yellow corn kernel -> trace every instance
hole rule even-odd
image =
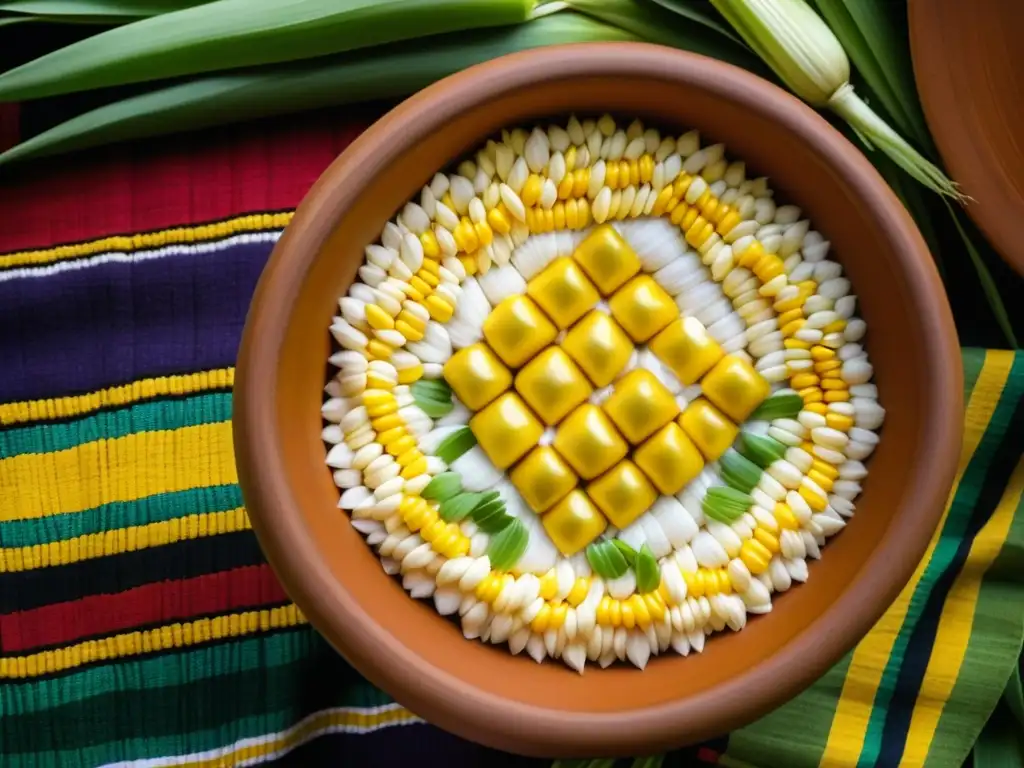
[[[471,276],[477,274],[477,267],[475,254],[468,256],[459,256],[458,258],[467,274]]]
[[[411,435],[406,435],[391,443],[387,448],[388,453],[394,456],[399,456],[404,454],[418,445],[415,437]]]
[[[520,367],[546,346],[553,342],[557,334],[557,329],[531,298],[519,295],[506,298],[495,307],[483,322],[483,335],[496,354],[510,367]]]
[[[836,351],[821,345],[815,345],[811,350],[811,358],[817,363],[834,360],[836,356]]]
[[[422,378],[424,371],[422,364],[418,363],[412,366],[398,370],[398,383],[402,385],[408,385]]]
[[[470,539],[460,533],[444,553],[448,558],[452,558],[464,556],[468,554],[470,550]]]
[[[423,454],[416,448],[411,448],[398,455],[396,459],[396,463],[403,468],[411,465],[423,458]]]
[[[366,304],[365,309],[366,319],[370,328],[381,330],[389,330],[394,328],[394,319],[380,307],[374,304]]]
[[[543,217],[543,232],[550,232],[554,230],[554,215],[553,210],[543,210],[539,211],[539,216]]]
[[[493,233],[489,225],[485,222],[479,222],[474,224],[474,229],[481,247],[485,247],[493,242]]]
[[[683,577],[687,587],[687,595],[693,597],[702,597],[705,593],[705,578],[702,568],[694,572],[682,572]]]
[[[374,338],[369,340],[366,350],[369,360],[389,360],[394,349],[379,339]]]
[[[564,203],[558,202],[553,207],[551,212],[553,217],[554,231],[563,231],[566,227],[566,216]]]
[[[420,234],[419,238],[425,255],[429,259],[439,259],[441,255],[440,247],[436,237],[433,231],[429,229]]]
[[[839,475],[838,469],[837,469],[830,464],[819,458],[814,458],[812,464],[812,469],[827,477],[832,480],[838,479]]]
[[[828,389],[824,394],[824,400],[826,403],[843,402],[848,402],[850,399],[850,394],[848,390],[842,389]]]
[[[704,466],[704,460],[696,445],[676,423],[671,421],[636,448],[633,459],[652,481],[661,493],[668,495],[674,495],[701,472]]]
[[[665,186],[659,193],[651,210],[652,216],[660,216],[669,209],[667,207],[669,202],[672,197],[673,191],[671,186]]]
[[[841,369],[842,364],[841,361],[833,359],[814,363],[814,370],[819,373],[826,373],[832,371]]]
[[[640,270],[641,266],[639,259],[631,247],[611,225],[603,224],[592,231],[579,245],[573,255],[575,260],[603,294],[608,295],[615,291]]]
[[[652,180],[655,164],[654,159],[649,153],[644,153],[637,162],[639,178],[639,182],[643,183],[647,183]]]
[[[800,390],[810,387],[814,387],[818,384],[820,380],[818,376],[812,373],[798,373],[791,378],[790,385],[793,389]]]
[[[404,419],[396,413],[376,418],[371,421],[372,428],[379,434],[398,427],[405,427]]]
[[[578,577],[574,583],[573,587],[566,599],[568,603],[574,607],[580,605],[589,593],[590,585],[590,580],[585,577]]]
[[[740,552],[740,557],[742,561],[747,567],[751,574],[758,575],[766,571],[771,561],[771,553],[759,542],[753,539],[749,539],[743,542]]]
[[[678,420],[679,424],[700,450],[707,461],[715,461],[731,446],[739,431],[738,426],[705,398],[698,398],[690,403]]]
[[[742,220],[741,216],[735,210],[731,210],[724,215],[717,225],[717,232],[724,237],[728,235]]]
[[[770,384],[745,360],[735,355],[726,355],[713,366],[701,380],[701,387],[707,399],[736,423],[743,423],[768,396],[771,392]]]
[[[421,280],[427,287],[427,291],[423,293],[426,298],[431,293],[433,288],[437,287],[440,281],[438,275],[432,274],[429,270],[421,269],[409,280]]]
[[[503,234],[508,234],[511,230],[511,223],[505,213],[502,205],[487,212],[487,221],[493,231]]]
[[[609,595],[604,595],[599,602],[595,612],[596,612],[596,623],[604,627],[611,625],[610,613],[611,599]]]
[[[765,254],[761,243],[755,240],[744,250],[738,255],[737,262],[739,266],[750,268],[760,260]]]
[[[670,368],[685,385],[690,385],[696,382],[716,364],[724,355],[724,351],[708,334],[702,323],[694,317],[679,318],[670,324],[650,341],[650,349],[664,364]]]
[[[799,495],[806,501],[813,511],[817,512],[821,512],[825,510],[827,506],[827,500],[816,493],[802,485],[798,490]]]
[[[773,309],[780,314],[779,321],[780,328],[782,324],[782,315],[788,318],[787,323],[794,319],[803,317],[802,307],[805,300],[803,296],[800,295],[787,299],[777,301],[773,303]],[[794,316],[789,315],[794,312],[799,313]]]
[[[694,178],[685,172],[681,172],[677,177],[673,185],[673,196],[683,199]]]
[[[762,283],[767,283],[772,279],[784,273],[785,269],[782,260],[774,255],[767,255],[763,257],[754,265],[753,270]]]
[[[435,277],[439,275],[440,265],[437,261],[426,259],[423,263],[420,271],[435,276]]]
[[[820,388],[816,386],[812,386],[798,390],[798,394],[803,398],[805,404],[820,402],[824,399]]]
[[[528,177],[523,187],[520,197],[525,206],[529,207],[534,206],[539,202],[543,189],[543,181],[538,174],[531,173]]]
[[[804,317],[802,309],[796,308],[783,312],[777,316],[777,325],[781,328],[795,321],[801,320]]]
[[[564,555],[569,556],[581,550],[600,535],[607,528],[607,522],[584,491],[576,489],[567,495],[542,517],[542,524],[554,544]]]
[[[574,230],[579,228],[578,208],[576,199],[568,199],[565,204],[565,213],[566,225],[569,230]]]
[[[577,160],[577,149],[575,145],[570,145],[564,154],[565,163],[568,176],[575,168]]]
[[[367,372],[367,387],[370,388],[389,389],[393,386],[393,382],[389,379],[383,377],[372,370]]]
[[[542,514],[567,495],[577,484],[578,479],[576,475],[557,452],[549,446],[537,446],[509,473],[509,477],[524,499],[534,511]]]
[[[636,625],[645,630],[651,624],[651,614],[648,608],[647,604],[642,595],[638,594],[634,594],[629,599],[629,603],[633,613]]]
[[[605,178],[604,185],[612,190],[618,189],[619,183],[619,166],[617,162],[607,160],[606,165]]]
[[[386,447],[407,434],[404,426],[399,426],[378,434],[377,440],[381,445]]]
[[[806,440],[801,443],[800,448],[809,454],[813,453],[814,444],[810,440]]]
[[[422,272],[418,272],[409,279],[409,286],[419,294],[422,298],[417,301],[421,302],[432,293],[432,285],[427,281]]]
[[[773,512],[773,516],[781,529],[798,530],[800,526],[799,522],[789,505],[783,502],[776,502]]]
[[[495,600],[500,592],[502,585],[502,576],[496,573],[491,572],[478,584],[475,593],[477,599],[489,604]]]
[[[530,280],[527,286],[527,295],[535,301],[555,323],[560,329],[566,329],[572,325],[595,305],[600,297],[596,289],[573,259],[566,257],[561,257],[556,259],[542,271]]]
[[[425,541],[433,543],[444,533],[448,524],[437,516],[433,521],[425,525],[421,528],[420,535]]]
[[[381,405],[386,405],[396,403],[395,397],[391,392],[382,390],[366,390],[363,395],[362,399],[362,403],[368,410]],[[375,418],[372,413],[370,418]],[[383,413],[379,415],[387,415]]]
[[[589,203],[585,197],[582,197],[577,200],[578,222],[578,228],[582,229],[588,226],[591,221],[591,211]]]
[[[621,601],[613,599],[610,603],[609,608],[609,622],[612,627],[617,627],[622,626],[622,605]]]
[[[825,416],[827,412],[827,405],[823,402],[815,402],[811,403],[805,403],[804,409],[820,415]]]
[[[672,604],[672,598],[666,582],[662,580],[656,593],[662,599],[665,604]]]
[[[404,519],[417,512],[427,504],[426,500],[418,496],[411,496],[405,495],[402,499],[399,506],[399,512]]]
[[[692,209],[683,202],[679,202],[677,205],[673,206],[669,213],[669,220],[673,225],[682,226],[682,222],[685,217],[689,215]]]
[[[619,463],[613,468],[587,486],[587,493],[608,520],[620,529],[626,528],[650,507],[658,497],[656,489],[637,467],[630,461],[626,460]]]
[[[627,165],[628,172],[626,175],[628,178],[628,183],[624,182],[621,183],[621,188],[625,189],[626,187],[630,186],[638,187],[640,183],[639,161],[635,160],[630,161],[621,161]],[[620,167],[620,179],[624,175]]]
[[[589,166],[575,170],[573,174],[574,181],[573,186],[572,196],[576,198],[583,198],[586,194],[589,188],[590,172]]]
[[[848,385],[840,379],[830,379],[822,383],[822,388],[828,390],[848,390]]]
[[[551,603],[551,612],[548,624],[548,629],[557,630],[563,626],[568,610],[568,606],[565,602]]]
[[[708,222],[702,217],[698,217],[687,231],[685,237],[687,241],[695,248],[700,249],[704,244],[714,233],[714,225]]]
[[[807,474],[807,477],[814,482],[827,493],[831,492],[833,485],[833,480],[812,468]]]
[[[806,320],[802,319],[793,320],[780,328],[780,329],[784,337],[791,337],[804,326]]]
[[[665,602],[659,592],[655,591],[646,593],[641,596],[652,620],[660,622],[665,618],[666,608]]]
[[[422,340],[425,334],[425,330],[409,324],[403,320],[397,320],[395,326],[395,328],[409,341],[415,342]]]
[[[428,466],[427,459],[421,456],[421,457],[402,469],[400,476],[404,479],[411,479],[420,475],[426,473]]]
[[[448,303],[436,295],[431,295],[426,298],[424,305],[427,309],[432,319],[441,323],[446,323],[453,315],[453,307]]]
[[[451,210],[454,211],[455,207],[451,196],[450,191],[444,194],[441,199],[442,203]]]
[[[679,221],[679,227],[684,233],[690,230],[690,229],[697,220],[701,218],[699,210],[696,206],[689,207]]]
[[[539,592],[539,596],[546,601],[552,601],[558,590],[557,577],[555,569],[551,569],[544,574],[539,581],[540,585]]]
[[[786,338],[784,341],[784,348],[789,349],[809,349],[812,345],[808,342],[793,338]]]
[[[679,414],[679,407],[671,393],[649,370],[639,368],[630,372],[617,382],[615,389],[603,404],[603,408],[624,436],[634,445],[639,443],[670,422]]]
[[[567,172],[557,186],[556,190],[558,199],[563,201],[571,198],[573,188],[574,178],[572,172]]]
[[[753,538],[764,546],[770,552],[774,554],[779,552],[780,546],[778,538],[762,528],[755,529]]]
[[[550,603],[545,603],[538,612],[531,623],[531,630],[539,634],[544,632],[548,627],[549,621],[551,616],[552,610]]]
[[[733,591],[732,587],[732,583],[729,575],[727,569],[721,567],[717,572],[718,584],[719,592],[722,594],[729,594]]]
[[[846,321],[843,319],[838,319],[829,324],[826,325],[822,330],[824,334],[836,333],[840,333],[844,331],[846,327]]]
[[[716,570],[706,569],[701,568],[700,571],[704,578],[704,596],[709,598],[718,594],[719,591]]]
[[[773,516],[765,520],[758,520],[757,524],[759,528],[762,528],[772,535],[778,535],[779,531],[779,521]]]
[[[844,414],[830,412],[825,415],[827,426],[844,432],[848,431],[854,426],[854,422],[853,418]]]
[[[468,253],[476,251],[479,247],[479,243],[476,232],[469,217],[463,217],[452,233],[459,250]]]
[[[633,606],[630,598],[620,602],[621,623],[623,627],[627,629],[633,629],[636,625],[636,618],[633,610]]]
[[[403,309],[396,318],[396,323],[399,322],[405,323],[406,327],[411,328],[420,333],[425,332],[426,324],[422,319],[406,309]]]
[[[637,343],[643,343],[665,328],[679,316],[678,308],[670,295],[648,274],[635,277],[615,292],[608,302],[612,315]]]

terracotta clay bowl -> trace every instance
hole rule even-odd
[[[331,165],[303,201],[262,276],[248,316],[236,377],[234,424],[239,475],[246,503],[260,542],[287,591],[313,624],[363,675],[423,718],[469,739],[518,753],[549,756],[645,754],[699,740],[745,724],[793,696],[827,670],[866,633],[908,580],[938,521],[955,471],[961,436],[962,373],[952,316],[925,245],[903,208],[866,159],[814,112],[781,90],[732,66],[662,47],[634,44],[579,44],[515,54],[459,73],[410,98],[364,133]],[[439,170],[502,127],[569,112],[635,115],[668,130],[696,127],[760,174],[770,175],[780,197],[797,203],[828,238],[859,294],[880,397],[889,414],[852,524],[829,544],[821,561],[811,565],[809,582],[779,598],[771,614],[754,619],[743,632],[712,637],[704,654],[655,658],[644,673],[625,666],[574,673],[560,663],[538,664],[500,648],[464,640],[457,625],[437,616],[431,604],[413,600],[381,570],[378,558],[337,508],[338,492],[326,467],[320,410],[330,348],[330,319],[382,225]]]
[[[1020,44],[1020,34],[1024,26],[1024,4],[1002,0],[911,0],[908,5],[911,49],[915,77],[928,125],[949,172],[971,199],[965,209],[1007,262],[1024,276],[1024,243],[1019,236],[1019,223],[1024,215],[1024,143],[1020,139],[1020,126],[1024,116],[1024,48]]]

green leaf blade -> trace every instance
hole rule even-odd
[[[659,588],[661,581],[660,569],[653,553],[649,546],[645,543],[637,554],[634,569],[636,574],[637,592],[644,593],[651,592]]]
[[[506,571],[515,565],[525,552],[529,541],[529,534],[524,525],[519,519],[509,517],[510,522],[492,537],[488,545],[487,553],[493,570]]]

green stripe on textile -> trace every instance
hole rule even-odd
[[[1011,371],[997,405],[984,435],[961,480],[953,501],[943,530],[908,607],[907,614],[888,659],[876,695],[858,764],[859,768],[871,768],[877,762],[887,713],[902,662],[912,633],[922,613],[929,594],[935,583],[952,562],[972,516],[988,468],[995,453],[1002,441],[1006,423],[1021,397],[1021,379]],[[1023,364],[1019,357],[1014,363],[1013,369],[1017,369]]]
[[[761,768],[792,768],[792,766],[817,764],[825,748],[836,702],[841,693],[851,655],[847,654],[843,659],[803,693],[754,723],[731,733],[729,737],[727,750],[718,762],[729,768],[742,768],[745,764]],[[756,630],[756,621],[750,628]]]
[[[158,657],[162,669],[147,668],[152,680],[144,680],[140,662],[129,661],[110,665],[118,684],[115,691],[97,695],[73,675],[53,681],[79,689],[78,701],[65,706],[7,711],[0,720],[0,743],[16,745],[22,758],[7,752],[3,765],[39,765],[38,759],[45,754],[48,766],[91,765],[127,759],[146,759],[215,749],[233,741],[281,730],[316,709],[337,706],[368,708],[392,703],[390,698],[363,680],[311,629],[304,630],[262,638],[263,648],[239,640],[208,649],[215,654],[182,653]],[[145,733],[140,735],[139,714],[145,715]]]
[[[996,703],[994,692],[1002,690],[1017,665],[1024,643],[1024,498],[1018,506],[1002,549],[983,580],[975,611],[970,640],[956,683],[942,714],[924,768],[940,768],[947,765],[960,765],[966,757]]]
[[[0,546],[7,547],[33,546],[119,528],[160,522],[189,515],[225,511],[244,506],[239,486],[232,484],[198,488],[159,494],[128,502],[115,502],[79,512],[63,514],[34,519],[7,521],[0,523]]]
[[[986,350],[977,348],[961,349],[964,378],[964,405],[965,407],[970,398],[985,361],[986,357]]]
[[[175,429],[225,421],[231,418],[231,392],[219,392],[187,397],[144,402],[115,410],[98,412],[79,419],[52,424],[39,424],[0,431],[0,459],[26,454],[35,454],[60,451],[98,440],[119,438],[131,434]]]

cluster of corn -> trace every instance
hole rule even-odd
[[[605,665],[624,658],[643,668],[652,652],[700,650],[711,631],[742,628],[747,614],[771,610],[771,594],[807,577],[806,557],[818,557],[825,538],[841,529],[850,514],[883,418],[866,355],[858,342],[866,331],[839,265],[827,259],[829,244],[790,206],[777,206],[764,180],[747,180],[742,164],[725,162],[721,146],[700,147],[696,133],[666,139],[636,123],[621,131],[608,117],[543,130],[506,132],[449,175],[439,174],[385,229],[330,329],[343,350],[331,358],[341,370],[328,385],[324,434],[345,510],[415,597],[433,596],[439,613],[460,615],[465,633],[541,658],[558,657],[579,671],[588,659]],[[664,496],[618,536],[637,547],[647,543],[659,558],[663,578],[657,591],[637,595],[631,574],[608,582],[592,572],[584,556],[560,556],[515,488],[476,445],[469,453],[480,486],[498,488],[509,510],[530,528],[530,549],[510,572],[493,572],[486,556],[486,539],[467,521],[457,525],[435,518],[433,505],[414,501],[433,476],[448,469],[429,449],[439,429],[466,423],[471,412],[460,404],[436,424],[418,406],[407,387],[419,377],[440,378],[452,352],[477,342],[489,311],[555,260],[573,254],[586,226],[614,219],[647,271],[674,299],[681,314],[697,318],[723,349],[748,362],[776,387],[790,385],[764,402],[765,417],[749,426],[773,449],[751,454],[762,459],[747,510],[725,523],[704,513],[704,498],[724,482],[719,469],[710,464],[677,496]],[[779,396],[799,399],[798,411],[770,409]],[[400,416],[404,434],[382,418]]]

